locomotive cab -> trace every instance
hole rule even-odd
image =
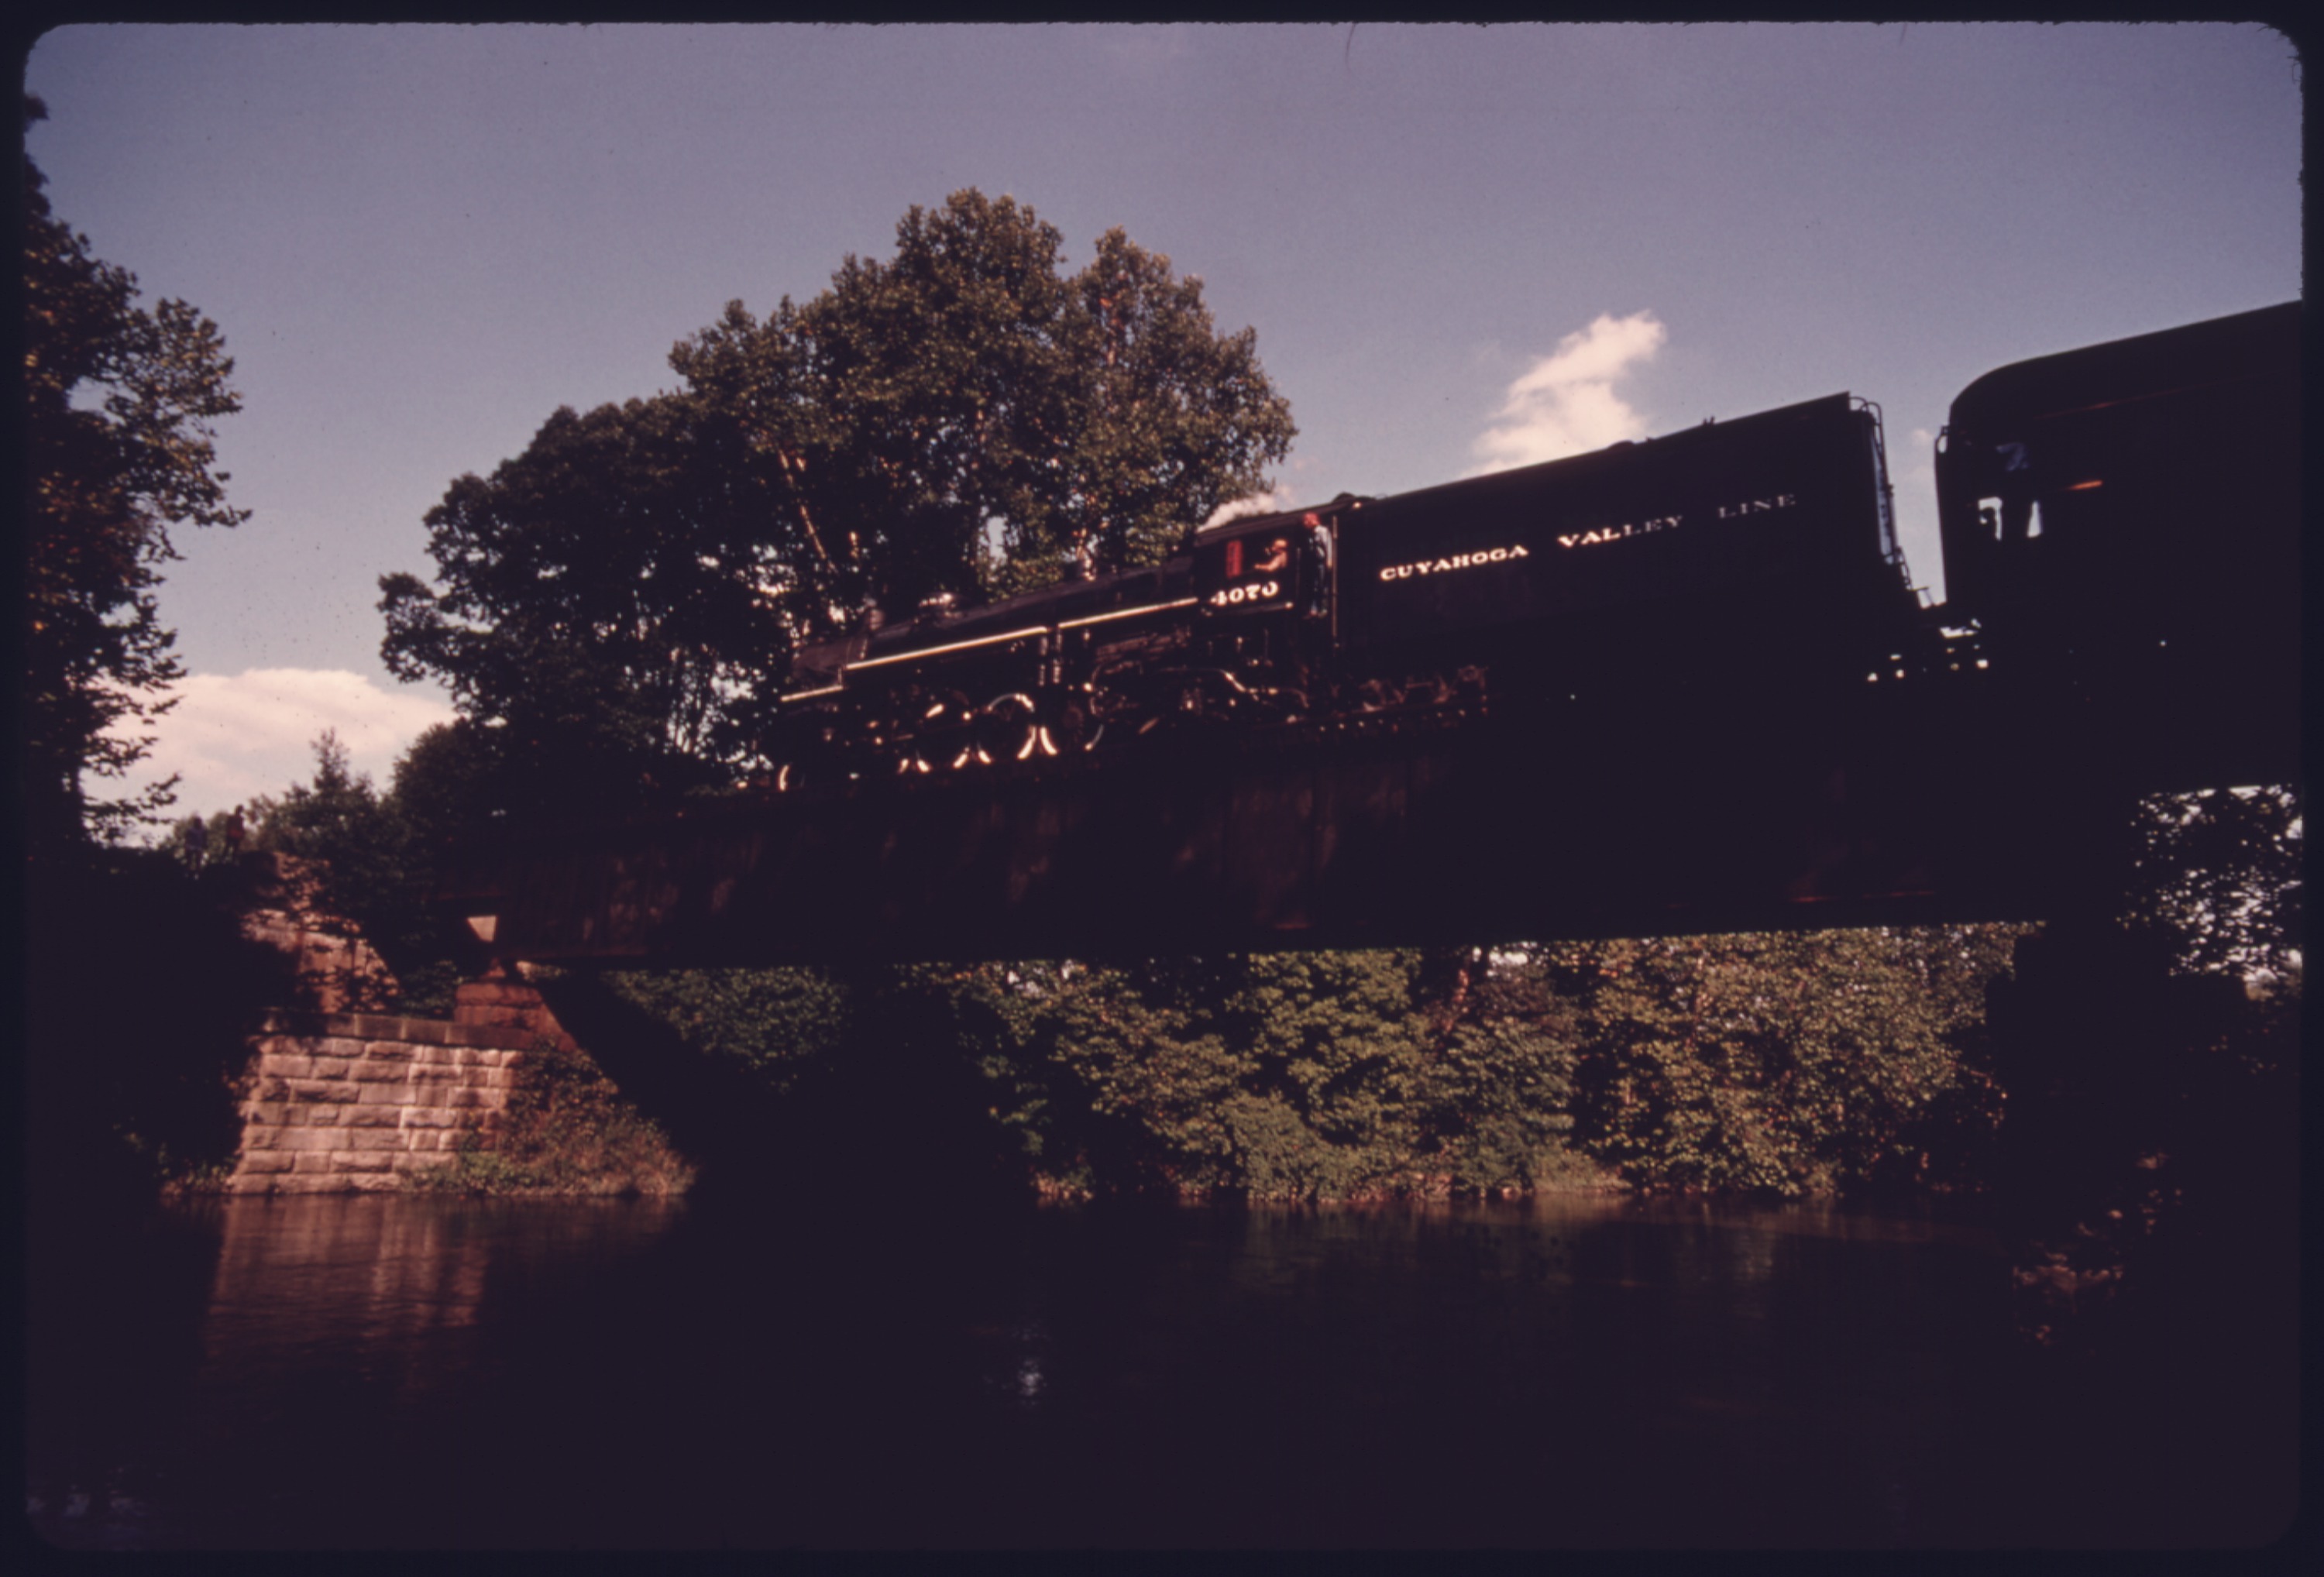
[[[1332,535],[1320,512],[1307,511],[1244,518],[1197,532],[1192,551],[1196,604],[1205,616],[1277,613],[1320,617],[1329,613]]]

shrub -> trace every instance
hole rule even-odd
[[[1924,1184],[1964,1176],[1964,1159],[1999,1120],[1993,1082],[1978,1065],[1979,1018],[1969,1005],[2004,963],[2016,932],[1997,927],[1923,931],[1868,930],[1575,944],[1554,950],[1560,985],[1578,1007],[1581,1037],[1577,1109],[1584,1147],[1634,1184],[1655,1187],[1748,1190],[1794,1196],[1879,1183]]]
[[[540,1192],[572,1194],[671,1194],[684,1192],[693,1180],[693,1168],[673,1150],[660,1128],[627,1102],[586,1054],[543,1041],[529,1055],[529,1065],[485,1136],[465,1135],[450,1166],[412,1176],[415,1188],[490,1194]]]

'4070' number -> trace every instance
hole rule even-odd
[[[1222,607],[1275,599],[1280,593],[1280,584],[1273,579],[1263,582],[1225,588],[1213,593],[1209,599],[1211,605]]]

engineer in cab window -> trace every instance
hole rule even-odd
[[[1274,574],[1282,572],[1287,566],[1289,559],[1289,542],[1287,538],[1277,538],[1269,542],[1264,556],[1255,566],[1255,573]]]

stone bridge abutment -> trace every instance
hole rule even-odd
[[[448,1166],[467,1148],[492,1148],[495,1123],[542,1048],[576,1048],[523,971],[492,963],[457,986],[450,1019],[354,1010],[393,989],[393,980],[352,925],[318,908],[311,872],[299,862],[277,859],[264,900],[244,918],[245,935],[275,946],[291,959],[302,1006],[275,1008],[254,1034],[238,1093],[241,1139],[226,1186],[235,1194],[363,1192],[402,1187],[411,1176]]]

